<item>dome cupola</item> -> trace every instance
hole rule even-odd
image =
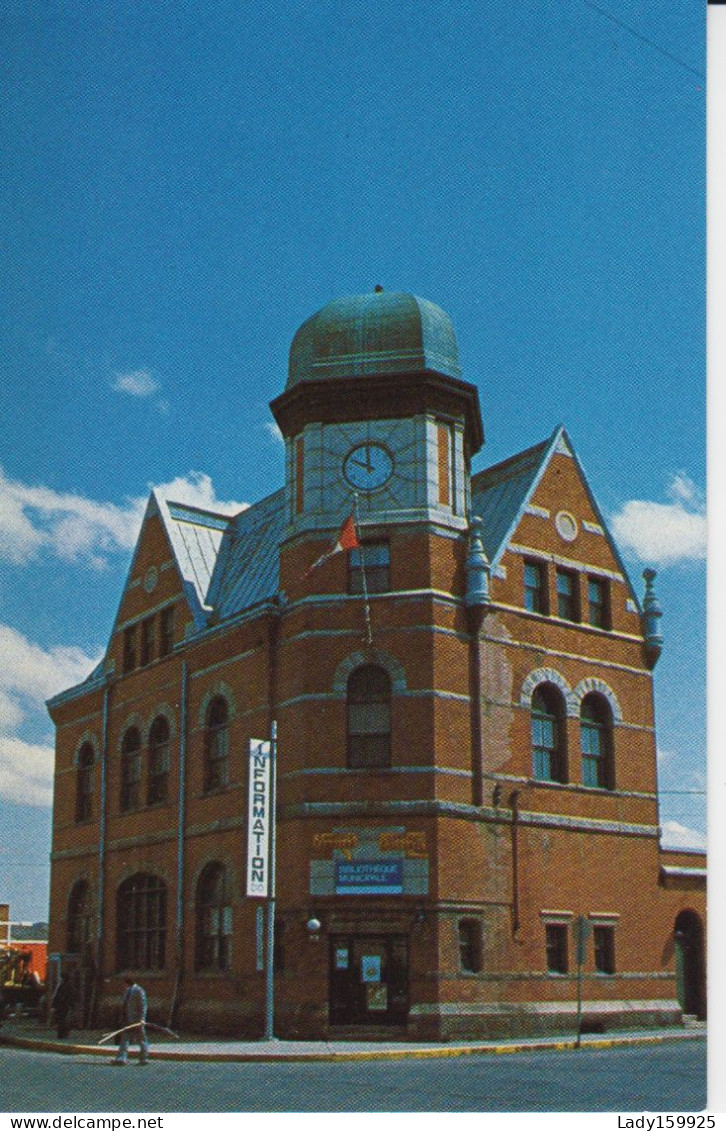
[[[379,287],[372,293],[334,299],[303,323],[293,338],[289,356],[288,391],[303,382],[332,378],[363,378],[429,371],[456,379],[461,378],[456,338],[450,318],[438,305],[411,294],[385,291]]]

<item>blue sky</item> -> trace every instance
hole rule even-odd
[[[245,0],[157,5],[9,0],[4,9],[5,75],[0,110],[4,165],[0,195],[4,305],[0,329],[0,868],[14,918],[46,917],[53,732],[43,699],[86,676],[107,641],[149,486],[174,483],[174,494],[209,505],[253,501],[282,483],[282,450],[267,405],[285,386],[288,344],[300,322],[333,297],[384,287],[416,293],[443,306],[455,324],[464,376],[479,386],[487,441],[477,470],[542,439],[564,422],[640,593],[643,566],[656,566],[666,646],[655,676],[663,823],[670,843],[704,843],[705,809],[705,11],[691,0],[528,0],[449,4],[419,0],[253,4]]]

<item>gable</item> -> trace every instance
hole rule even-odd
[[[611,595],[614,619],[622,631],[640,634],[640,605],[617,548],[566,432],[560,428],[553,436],[539,468],[512,524],[505,543],[500,546],[496,562],[498,576],[520,588],[525,562],[541,560],[562,571],[606,581]],[[508,593],[509,600],[514,600],[513,593]]]

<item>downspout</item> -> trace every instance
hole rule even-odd
[[[169,1028],[173,1024],[180,1000],[183,976],[184,948],[183,916],[184,910],[184,894],[183,890],[184,874],[185,797],[186,762],[187,748],[187,714],[188,672],[186,659],[182,663],[180,701],[179,779],[177,831],[177,888],[176,911],[176,976],[169,1014]]]
[[[472,804],[478,807],[483,806],[484,794],[484,756],[482,726],[482,682],[481,629],[489,597],[490,566],[483,547],[481,531],[482,520],[474,515],[470,520],[469,543],[466,565],[466,590],[465,601],[469,631],[469,668],[472,791]]]
[[[108,677],[104,689],[102,715],[102,741],[100,775],[98,872],[97,891],[97,911],[95,957],[96,970],[93,985],[93,994],[89,1009],[88,1024],[94,1024],[98,993],[103,981],[103,952],[105,891],[106,843],[107,808],[107,766],[110,704],[111,686]]]
[[[511,793],[509,800],[511,811],[511,847],[512,869],[512,898],[511,902],[512,924],[512,935],[516,936],[520,926],[519,909],[519,870],[518,847],[519,807],[520,790],[516,790]]]

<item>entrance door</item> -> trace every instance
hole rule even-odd
[[[332,936],[330,942],[330,1022],[335,1025],[405,1025],[408,1011],[408,944],[405,936]]]
[[[676,948],[675,955],[678,998],[684,1013],[694,1015],[700,1019],[706,1019],[705,961],[703,924],[697,913],[691,910],[684,910],[676,918],[674,935]]]

